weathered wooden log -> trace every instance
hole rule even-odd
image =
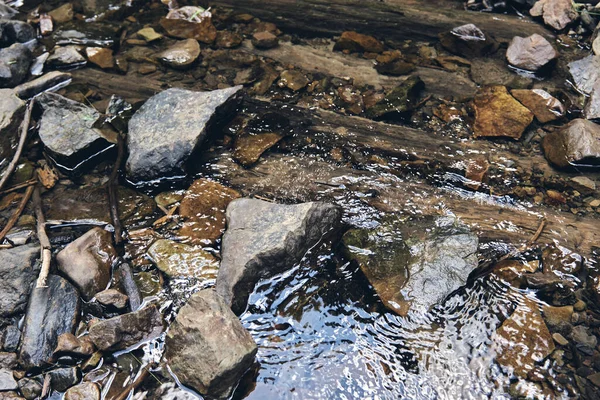
[[[509,41],[516,35],[528,36],[535,33],[551,37],[550,31],[526,18],[512,16],[464,11],[460,2],[433,0],[388,0],[384,2],[376,0],[208,0],[204,2],[213,7],[228,7],[239,13],[247,13],[276,24],[282,30],[308,36],[333,36],[352,30],[375,36],[380,39],[402,41],[408,39],[429,41],[437,39],[438,34],[464,24],[473,23],[500,40]]]

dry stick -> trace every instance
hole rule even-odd
[[[123,135],[119,133],[118,138],[118,151],[116,160],[108,182],[108,189],[111,219],[115,230],[115,242],[118,246],[122,241],[122,227],[119,219],[117,194],[116,185],[119,170],[123,160],[125,147]]]
[[[34,190],[34,186],[29,186],[17,209],[10,218],[4,228],[0,233],[0,241],[3,240],[8,233],[13,227],[16,223],[21,215]]]
[[[534,235],[530,240],[529,243],[532,244],[537,241],[543,231],[544,228],[546,223],[546,218],[543,218],[541,221],[539,226]]]
[[[37,183],[37,179],[30,179],[30,180],[17,184],[7,189],[0,191],[0,196],[3,195],[22,189],[35,184]]]
[[[37,233],[40,243],[41,251],[42,267],[36,283],[36,287],[45,287],[50,268],[51,258],[51,244],[47,235],[45,228],[46,221],[43,212],[41,199],[39,186],[36,184],[33,196],[33,200],[37,223]]]
[[[128,398],[132,391],[133,391],[149,376],[150,372],[147,368],[148,367],[144,367],[143,366],[142,371],[138,377],[134,380],[131,385],[127,386],[119,395],[112,399],[115,400],[125,400]]]
[[[12,160],[6,169],[4,176],[0,179],[0,189],[3,188],[10,178],[14,170],[21,155],[26,140],[30,122],[33,105],[34,100],[31,100],[27,106],[25,113],[24,118],[20,127],[20,138],[18,146]]]

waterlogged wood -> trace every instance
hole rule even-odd
[[[464,24],[472,23],[485,30],[500,40],[509,41],[516,35],[527,36],[537,33],[547,37],[552,37],[550,31],[526,18],[505,15],[464,11],[461,2],[430,0],[387,0],[385,2],[374,0],[207,0],[209,6],[231,8],[237,13],[247,13],[266,21],[275,23],[282,30],[308,36],[338,36],[344,31],[352,30],[375,36],[381,39],[403,41],[407,39],[418,40],[437,40],[438,34]]]

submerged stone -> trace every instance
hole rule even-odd
[[[101,393],[97,383],[91,382],[84,382],[72,387],[67,390],[64,396],[64,400],[100,400],[101,396]]]
[[[550,43],[542,36],[537,33],[525,38],[518,36],[514,37],[509,46],[506,53],[506,58],[510,64],[518,68],[531,71],[536,71],[544,66],[554,59],[558,57],[558,53]]]
[[[568,64],[570,74],[572,76],[575,87],[581,92],[587,95],[591,93],[596,84],[600,79],[600,56],[590,55],[586,57],[572,62]]]
[[[134,180],[149,180],[163,177],[181,172],[184,164],[192,153],[204,140],[212,125],[229,112],[236,106],[236,93],[243,87],[237,86],[231,88],[206,92],[196,92],[180,89],[169,89],[152,97],[134,114],[129,123],[129,132],[127,136],[129,155],[126,166],[129,177]]]
[[[87,60],[94,64],[103,69],[107,69],[114,68],[115,64],[112,50],[107,48],[97,47],[87,47],[86,52]]]
[[[167,333],[166,342],[165,358],[171,370],[183,384],[193,388],[203,395],[220,399],[228,398],[244,373],[252,365],[258,347],[252,338],[219,295],[213,289],[205,289],[191,296],[186,305],[182,307]]]
[[[197,40],[193,39],[189,39],[178,42],[158,55],[159,60],[170,67],[178,69],[184,69],[188,68],[197,60],[200,55],[200,47]]]
[[[210,253],[201,248],[180,243],[165,239],[159,239],[148,249],[148,255],[155,265],[162,271],[170,277],[193,277],[204,280],[213,282],[216,278],[219,264],[218,259]]]
[[[533,112],[537,120],[541,123],[545,123],[553,121],[563,117],[566,111],[564,105],[557,99],[542,89],[535,89],[531,90],[525,89],[516,89],[511,91],[511,94],[520,102],[531,111]]]
[[[50,67],[61,69],[83,67],[86,63],[86,59],[78,52],[78,47],[74,46],[65,46],[63,47],[56,47],[51,55],[47,58],[46,64]]]
[[[212,22],[211,13],[198,7],[190,6],[186,6],[178,9],[174,9],[170,10],[166,17],[160,20],[160,24],[170,36],[185,39],[194,39],[203,43],[212,44],[217,36],[217,31]]]
[[[8,89],[0,89],[0,95],[2,99],[0,103],[0,168],[7,166],[14,152],[13,148],[16,144],[18,140],[18,132],[22,119],[25,108],[25,102],[18,98],[12,90]]]
[[[35,244],[26,244],[28,245],[18,246],[13,248],[0,250],[0,282],[2,282],[2,290],[0,290],[0,317],[7,317],[19,312],[24,311],[31,291],[39,272],[39,266],[38,262],[39,254],[39,246]]]
[[[366,110],[367,117],[374,119],[378,119],[394,117],[401,117],[408,112],[414,109],[417,103],[418,95],[424,87],[424,82],[417,76],[412,76],[408,78],[376,104]]]
[[[294,91],[298,91],[304,88],[308,85],[309,81],[307,77],[301,71],[293,70],[286,70],[281,73],[280,78],[278,85],[283,88],[288,88]]]
[[[235,139],[234,150],[232,156],[239,163],[244,166],[250,166],[257,162],[260,157],[265,151],[274,146],[284,137],[277,133],[261,133],[254,135],[243,135]]]
[[[236,314],[240,314],[245,310],[248,298],[258,280],[271,277],[292,267],[299,262],[306,252],[327,236],[336,233],[341,227],[342,209],[332,204],[315,202],[290,205],[275,204],[255,199],[238,199],[231,202],[227,209],[227,224],[228,228],[223,237],[222,248],[222,259],[216,285],[217,291],[231,307]]]
[[[549,134],[544,137],[542,144],[545,156],[552,164],[563,168],[583,166],[596,166],[600,165],[600,126],[590,121],[583,119],[575,119],[560,130]]]
[[[0,47],[7,47],[15,43],[26,43],[34,40],[37,36],[35,28],[26,22],[18,20],[10,20],[2,19],[0,22]]]
[[[341,37],[336,42],[333,49],[335,51],[362,52],[379,53],[384,52],[384,45],[374,37],[362,34],[352,31],[347,31],[342,33]]]
[[[356,261],[386,307],[402,316],[406,316],[410,312],[423,313],[446,298],[451,293],[465,284],[469,275],[477,266],[478,237],[464,225],[449,217],[428,217],[412,221],[385,221],[375,230],[350,230],[343,236],[343,242],[346,253],[349,258]]]
[[[448,32],[441,33],[439,37],[441,45],[447,50],[453,53],[467,58],[483,56],[493,52],[497,49],[498,43],[473,24],[467,24],[455,28]]]
[[[509,137],[518,140],[533,120],[534,114],[510,95],[504,86],[493,86],[481,89],[474,99],[475,116],[474,131],[475,137]]]
[[[277,46],[279,42],[277,36],[270,32],[262,31],[264,32],[258,32],[253,34],[252,39],[252,43],[254,47],[261,49],[269,49]]]
[[[53,91],[68,85],[71,81],[71,74],[57,71],[52,71],[41,76],[33,80],[24,83],[15,87],[14,91],[17,96],[22,99],[28,99],[46,91]]]

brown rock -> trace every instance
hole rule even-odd
[[[136,34],[144,40],[144,41],[148,43],[161,39],[163,36],[155,31],[154,29],[150,27],[146,27],[138,31],[137,32]]]
[[[537,271],[539,267],[539,262],[529,262],[527,263],[515,260],[503,260],[494,265],[491,273],[508,283],[512,286],[518,288],[524,285],[526,281],[524,276],[529,273],[533,273]]]
[[[219,261],[215,256],[201,248],[164,239],[160,239],[153,244],[148,251],[148,255],[154,264],[169,277],[176,277],[197,278],[203,283],[214,282],[217,276]]]
[[[86,54],[88,61],[98,66],[103,69],[113,68],[115,64],[112,50],[107,48],[93,47],[87,47],[86,50]]]
[[[284,70],[280,75],[280,79],[278,84],[281,88],[286,87],[294,91],[298,91],[302,89],[308,85],[309,81],[305,75],[301,72],[296,70]]]
[[[40,32],[42,36],[46,36],[53,32],[53,24],[52,19],[49,15],[45,14],[41,14],[39,18],[39,24]]]
[[[159,54],[158,57],[160,61],[169,66],[178,69],[184,69],[188,68],[197,60],[200,55],[200,47],[197,40],[193,39],[189,39],[180,41]]]
[[[542,146],[544,150],[545,157],[553,164],[563,168],[590,165],[596,165],[600,164],[600,126],[590,121],[583,119],[575,119],[560,130],[547,135],[543,139]]]
[[[542,36],[537,33],[525,38],[517,36],[513,38],[507,50],[506,56],[509,63],[514,66],[525,70],[536,71],[547,64],[554,59],[558,57],[558,53],[550,43]]]
[[[504,86],[494,86],[481,89],[479,93],[475,96],[474,103],[476,117],[475,118],[474,131],[475,137],[507,137],[518,139],[533,120],[534,115],[531,111],[522,105],[510,95]]]
[[[178,9],[174,9],[169,12],[166,17],[160,20],[160,24],[167,32],[171,36],[184,39],[195,39],[203,43],[212,44],[216,38],[217,34],[217,30],[213,24],[210,12],[203,12],[197,7],[191,6],[187,6]]]
[[[239,193],[216,182],[205,179],[199,179],[194,182],[186,192],[180,206],[180,214],[184,219],[183,227],[179,231],[179,235],[189,238],[192,243],[205,244],[211,244],[220,238],[225,229],[226,224],[225,211],[228,205],[232,200],[240,197]]]
[[[540,0],[531,8],[530,13],[531,16],[542,16],[545,23],[546,24],[557,30],[562,30],[570,23],[577,19],[577,14],[573,8],[571,0]]]
[[[267,150],[275,145],[284,137],[277,133],[259,133],[261,134],[247,135],[242,135],[236,139],[234,147],[233,158],[239,163],[244,166],[250,166],[258,161],[261,155]]]
[[[365,35],[352,31],[347,31],[343,33],[334,46],[333,50],[336,51],[363,52],[380,53],[384,51],[384,45],[372,36]]]
[[[277,46],[279,42],[277,36],[270,32],[265,31],[261,32],[253,33],[252,39],[252,43],[254,47],[261,49],[269,49]]]
[[[556,120],[563,117],[565,112],[565,107],[560,101],[542,89],[535,89],[531,90],[525,89],[516,89],[511,91],[511,94],[526,107],[533,112],[537,120],[541,123],[545,123]]]
[[[498,45],[496,41],[484,33],[483,31],[473,24],[467,24],[455,28],[448,32],[441,33],[439,37],[441,45],[447,50],[455,54],[466,57],[480,57],[496,51]]]
[[[542,308],[544,318],[549,329],[555,332],[561,333],[566,336],[570,333],[572,328],[571,323],[571,319],[574,311],[573,306],[567,306],[557,307],[547,305]]]
[[[152,64],[144,64],[140,66],[139,65],[138,72],[143,75],[147,75],[149,74],[157,71],[157,69],[156,65]]]
[[[551,354],[555,347],[552,337],[541,315],[538,305],[531,299],[523,297],[513,313],[497,330],[493,336],[493,340],[497,348],[496,362],[512,370],[515,375],[526,378],[529,371],[533,370],[536,363],[541,361]]]
[[[103,305],[113,307],[117,309],[123,309],[127,306],[128,300],[128,296],[115,289],[107,289],[96,294],[95,297],[98,302]]]
[[[67,3],[53,10],[48,13],[56,23],[64,23],[72,20],[74,16],[73,6],[71,3]]]
[[[243,38],[240,34],[226,30],[222,31],[218,31],[215,43],[216,47],[221,48],[234,48],[240,46],[243,40]]]
[[[58,342],[56,348],[53,353],[54,357],[58,357],[63,355],[80,356],[88,356],[94,353],[95,349],[94,345],[88,336],[84,336],[80,338],[77,337],[71,333],[64,333],[58,337]]]
[[[357,90],[354,86],[350,85],[346,85],[338,87],[338,95],[345,104],[345,108],[353,114],[357,115],[362,113],[364,110],[364,105],[362,97],[361,92]]]
[[[556,275],[562,279],[576,283],[579,281],[578,274],[583,270],[583,260],[582,256],[567,249],[561,246],[554,245],[550,245],[542,251],[543,272]]]
[[[469,160],[466,168],[465,177],[469,180],[464,185],[474,190],[478,190],[481,185],[488,170],[490,164],[486,158],[481,157],[476,159]]]
[[[101,396],[100,390],[97,384],[92,382],[84,382],[80,384],[72,387],[68,389],[64,396],[64,400],[100,400]]]

